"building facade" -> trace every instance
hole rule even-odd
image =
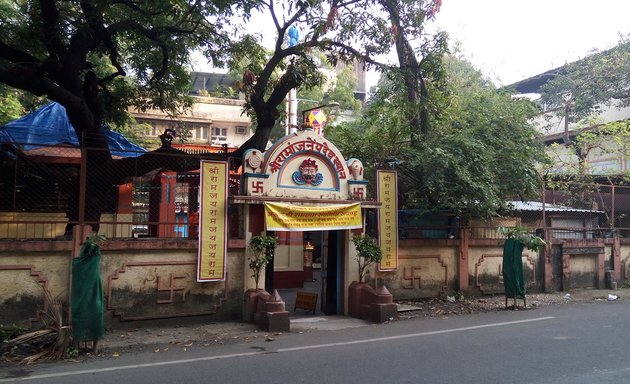
[[[245,142],[251,135],[251,119],[243,112],[244,100],[198,96],[193,96],[194,102],[192,109],[178,119],[174,119],[161,111],[153,110],[144,112],[130,111],[138,124],[144,124],[149,127],[143,134],[148,137],[157,138],[166,130],[173,130],[179,135],[183,135],[185,140],[176,140],[176,146],[185,151],[189,148],[198,150],[215,151],[220,150],[224,144],[233,149],[237,148]]]

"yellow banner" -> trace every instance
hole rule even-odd
[[[362,227],[362,220],[360,204],[358,203],[341,205],[315,206],[303,206],[279,203],[265,203],[265,216],[266,230],[271,231],[297,231],[320,230],[353,229]]]
[[[197,276],[197,281],[202,282],[224,280],[226,268],[227,238],[228,167],[226,162],[206,161],[201,161],[200,176],[200,186],[201,194],[199,222],[199,246]]]
[[[382,258],[379,264],[379,271],[395,270],[398,266],[398,239],[397,180],[397,175],[395,171],[387,171],[379,170],[377,173],[377,192],[378,200],[381,204],[378,217],[379,235],[379,241],[382,253]]]

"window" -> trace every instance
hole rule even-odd
[[[227,141],[227,128],[213,127],[212,130],[212,140],[215,141]]]
[[[236,133],[242,135],[243,135],[247,134],[247,127],[245,126],[236,126]]]
[[[189,188],[189,183],[175,183],[175,194],[174,199],[176,210],[176,212],[188,212]]]
[[[134,237],[144,236],[148,236],[149,232],[148,230],[149,214],[149,193],[151,186],[149,181],[142,178],[137,178],[133,184],[132,200],[133,212],[132,232]]]

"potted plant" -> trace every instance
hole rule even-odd
[[[359,272],[359,283],[363,283],[364,278],[368,268],[371,264],[379,262],[382,257],[382,252],[375,239],[368,235],[355,235],[352,240],[355,246],[356,252],[355,260],[358,262]]]
[[[517,226],[515,227],[498,227],[498,233],[503,236],[507,239],[514,239],[522,244],[526,248],[536,252],[540,252],[547,244],[542,238],[531,233],[529,229],[523,227]]]
[[[262,289],[259,289],[259,283],[260,277],[266,266],[272,259],[277,245],[276,237],[264,235],[252,237],[249,242],[249,249],[251,253],[249,260],[249,267],[253,274],[252,275],[255,281],[256,288],[246,290],[244,297],[243,320],[250,322],[255,322],[255,315],[257,311],[258,301],[268,299],[271,295]]]
[[[249,261],[249,267],[253,273],[252,277],[254,278],[257,291],[259,288],[259,283],[261,271],[263,271],[266,266],[273,258],[277,244],[277,241],[275,237],[266,235],[261,235],[250,238],[249,247],[252,253],[252,256]]]
[[[369,302],[375,295],[375,290],[363,281],[370,265],[381,260],[382,256],[382,252],[375,239],[368,235],[356,235],[352,238],[356,251],[355,259],[358,264],[359,280],[350,284],[348,295],[348,312],[349,316],[359,318],[365,318],[369,317]]]

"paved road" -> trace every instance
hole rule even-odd
[[[550,384],[623,383],[630,382],[630,302],[606,302],[597,304],[579,304],[547,307],[536,310],[495,312],[445,319],[420,319],[338,330],[279,336],[272,341],[258,340],[254,342],[208,348],[192,348],[185,353],[125,355],[118,359],[103,359],[86,362],[42,364],[32,367],[10,367],[0,372],[0,383],[23,381],[33,383],[188,383],[206,382],[235,384],[246,383],[486,383],[541,383]]]

